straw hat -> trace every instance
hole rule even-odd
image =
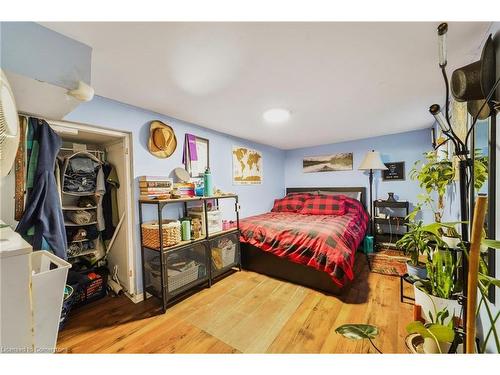
[[[3,71],[0,69],[0,176],[6,176],[11,169],[15,159],[19,143],[20,135],[19,122],[14,97],[11,88]]]
[[[148,142],[148,148],[151,153],[157,157],[162,158],[167,158],[173,154],[177,146],[177,142],[175,134],[172,128],[168,125],[160,121],[156,120],[150,123],[150,134]]]

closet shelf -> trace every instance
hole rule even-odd
[[[91,192],[70,192],[62,191],[63,194],[75,196],[92,196],[96,195],[96,193],[95,191]]]
[[[88,241],[93,241],[96,239],[89,239],[85,238],[87,239],[78,240],[74,240],[68,241],[68,244],[77,243],[82,243]]]
[[[68,255],[68,259],[76,258],[82,256],[90,255],[96,253],[97,251],[97,249],[93,249],[89,250],[79,253],[75,255]]]
[[[86,207],[70,206],[63,206],[62,209],[65,210],[88,210],[97,209],[97,206]]]
[[[72,221],[65,220],[64,225],[67,226],[71,226],[75,227],[86,226],[97,224],[97,221],[95,221],[83,224],[79,224],[71,222]]]

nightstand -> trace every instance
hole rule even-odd
[[[395,243],[408,231],[408,219],[406,219],[409,213],[409,201],[384,201],[378,200],[374,202],[374,222],[375,226],[374,241],[374,247],[378,248],[385,247],[395,247]]]

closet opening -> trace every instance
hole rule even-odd
[[[64,220],[67,240],[67,260],[72,264],[73,280],[83,275],[90,278],[103,275],[102,280],[109,279],[115,280],[112,290],[123,292],[135,302],[136,295],[135,238],[133,223],[133,184],[131,141],[131,133],[112,130],[84,124],[44,119],[62,139],[62,146],[59,150],[55,168],[55,173]],[[89,302],[100,297],[99,293],[91,295],[94,290],[85,290],[86,297],[82,297],[84,303],[87,297]]]

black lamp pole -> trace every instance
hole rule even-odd
[[[369,176],[370,196],[370,233],[373,237],[375,233],[374,220],[373,214],[374,210],[372,195],[373,176],[374,174],[373,169],[370,169],[369,172]]]
[[[492,98],[500,82],[500,79],[497,80],[486,97],[484,102],[477,113],[474,117],[471,125],[467,132],[464,141],[455,133],[450,121],[449,111],[450,95],[449,82],[446,71],[447,60],[446,62],[445,38],[448,27],[446,23],[441,23],[438,28],[438,37],[440,50],[439,63],[445,85],[446,94],[445,111],[445,117],[441,112],[440,106],[436,103],[430,107],[429,111],[434,116],[447,140],[451,141],[455,148],[455,154],[459,159],[459,178],[460,200],[461,235],[464,242],[468,242],[469,238],[469,211],[471,208],[472,197],[469,202],[469,191],[474,172],[473,167],[473,161],[469,146],[469,138],[485,105],[487,105]],[[466,326],[467,280],[468,266],[467,257],[463,256],[463,295],[465,304],[463,310],[463,330],[466,331]],[[464,353],[465,351],[465,339],[464,341]]]

